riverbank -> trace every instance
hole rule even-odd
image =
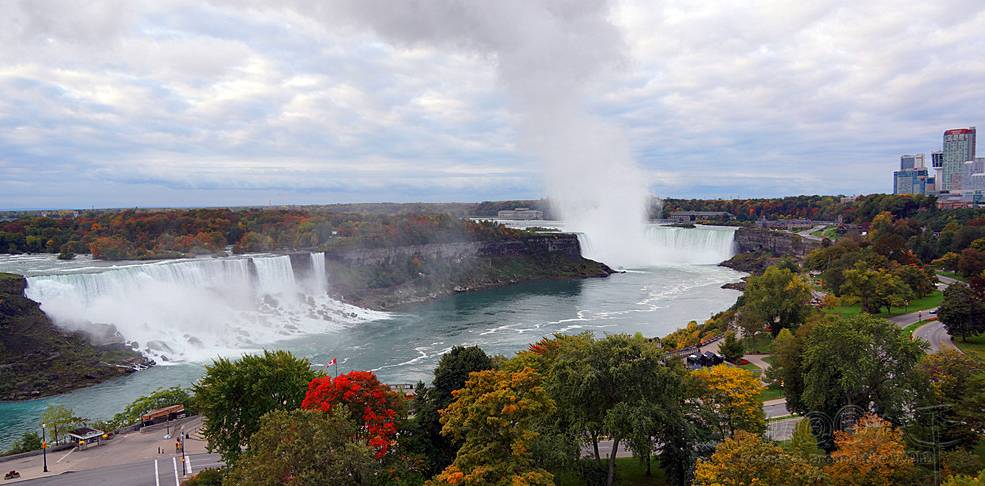
[[[62,394],[72,390],[89,386],[148,367],[154,363],[123,344],[122,341],[93,344],[90,338],[80,333],[73,333],[55,325],[40,308],[39,304],[23,295],[27,285],[25,278],[19,275],[0,273],[0,368],[3,378],[0,382],[0,400],[20,400]]]

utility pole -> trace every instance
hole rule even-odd
[[[184,437],[184,433],[183,431],[184,427],[183,424],[179,432],[179,437],[181,446],[182,460],[182,477],[187,475],[186,467],[186,463]]]
[[[42,433],[43,439],[42,443],[43,457],[43,472],[48,472],[47,462],[46,457],[47,442],[46,441],[46,433],[45,429],[47,424],[42,424]]]

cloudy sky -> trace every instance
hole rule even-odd
[[[544,196],[543,162],[521,142],[525,136],[498,50],[468,38],[472,25],[453,14],[481,4],[438,0],[452,15],[430,16],[428,0],[401,1],[402,12],[352,11],[342,2],[232,1],[1,1],[0,6],[0,208],[175,206],[397,201],[464,201]],[[889,192],[899,154],[938,149],[943,129],[985,123],[985,2],[978,0],[809,1],[614,0],[605,18],[619,38],[598,40],[618,47],[617,60],[594,72],[574,72],[589,83],[577,103],[590,114],[622,130],[653,194],[674,197],[718,197]],[[495,42],[511,43],[509,26],[520,25],[544,4],[551,13],[583,8],[579,0],[547,0],[493,13],[483,22],[499,22],[507,33]],[[435,43],[405,34],[417,22],[432,31],[460,32]],[[510,49],[537,49],[538,35],[522,35]],[[533,23],[527,34],[556,26]],[[559,34],[592,38],[591,30]]]

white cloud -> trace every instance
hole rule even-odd
[[[24,1],[5,3],[0,30],[0,207],[25,206],[23,184],[60,189],[32,198],[29,205],[74,206],[102,197],[105,187],[77,182],[96,179],[117,188],[141,185],[142,191],[118,190],[135,198],[157,190],[156,201],[179,193],[183,203],[210,204],[242,188],[324,190],[326,198],[353,199],[340,186],[379,188],[363,195],[375,200],[394,186],[405,200],[462,196],[454,191],[468,186],[477,197],[542,195],[538,166],[517,145],[516,120],[496,79],[496,58],[456,42],[394,46],[344,21],[332,2],[301,9],[271,8],[282,3],[225,3],[126,1]],[[943,129],[979,123],[985,110],[985,3],[973,0],[928,2],[887,0],[794,2],[664,1],[623,0],[610,15],[625,40],[626,58],[601,72],[586,99],[595,112],[625,128],[635,155],[648,172],[655,193],[674,196],[881,192],[890,190],[890,173],[900,153],[937,149]],[[504,19],[504,32],[525,34],[521,19]],[[418,27],[431,29],[449,19],[425,18]],[[387,12],[360,11],[385,21]]]

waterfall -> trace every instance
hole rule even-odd
[[[43,310],[59,325],[72,330],[95,331],[111,325],[130,343],[159,362],[184,361],[207,361],[218,355],[236,355],[261,348],[265,344],[296,335],[329,332],[354,323],[383,318],[385,314],[357,308],[332,299],[326,294],[327,280],[323,253],[311,254],[313,283],[299,282],[288,256],[237,257],[146,263],[100,268],[94,273],[64,273],[29,277],[26,295],[41,304]]]
[[[656,225],[650,225],[646,228],[643,243],[634,250],[637,254],[628,259],[635,262],[631,267],[645,267],[690,264],[717,264],[734,256],[734,235],[736,228],[730,227],[698,226],[694,228],[685,228]],[[593,247],[591,238],[582,232],[578,236],[582,254],[586,258],[605,262],[606,257],[597,253]]]
[[[324,252],[311,253],[311,265],[313,277],[313,286],[315,294],[324,293],[328,291],[326,262]]]

